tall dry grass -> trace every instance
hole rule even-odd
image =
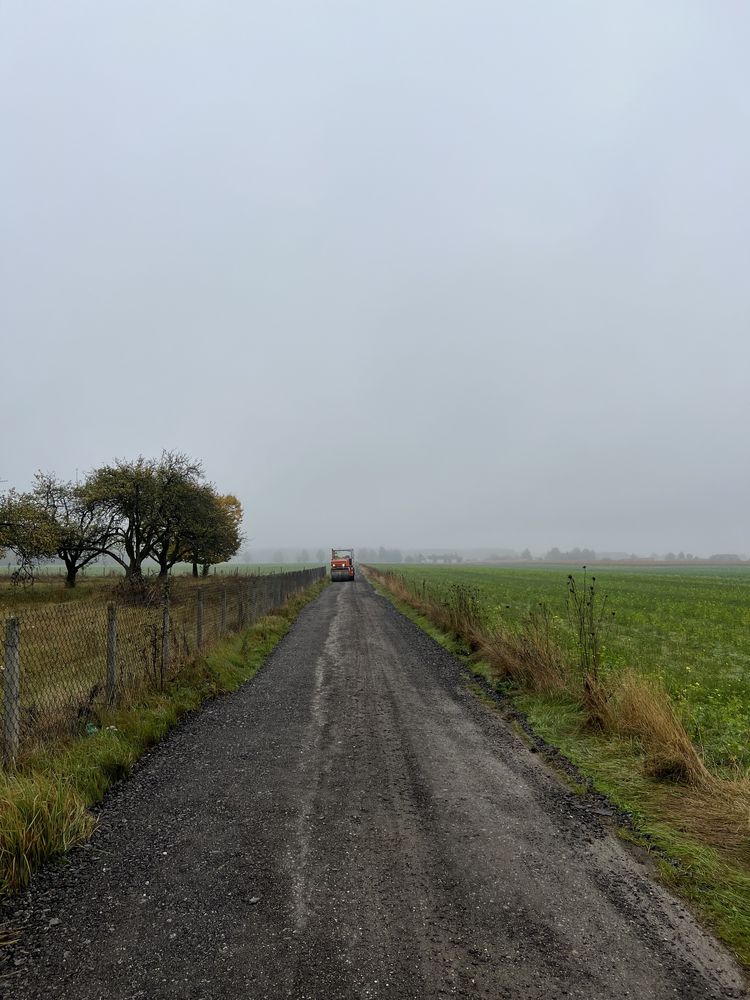
[[[497,624],[485,630],[479,642],[479,648],[482,656],[490,665],[498,678],[508,678],[518,682],[524,689],[534,692],[545,693],[564,690],[569,682],[569,669],[564,655],[553,635],[550,613],[546,606],[541,605],[528,614],[518,631]]]
[[[621,736],[638,738],[645,751],[647,773],[652,777],[669,779],[697,786],[703,785],[710,780],[710,776],[698,750],[686,730],[667,692],[661,683],[629,668],[611,680],[607,730]]]

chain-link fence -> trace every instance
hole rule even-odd
[[[109,602],[54,604],[22,611],[5,620],[0,658],[1,677],[0,711],[3,764],[10,768],[25,749],[84,730],[99,714],[100,709],[134,703],[146,690],[162,690],[189,660],[208,650],[227,634],[238,633],[326,575],[324,567],[259,576],[215,577],[205,581],[173,577],[137,588],[123,584]]]

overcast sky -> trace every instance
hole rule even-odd
[[[0,477],[23,489],[39,467],[70,478],[112,458],[180,449],[200,458],[219,489],[240,496],[256,546],[333,545],[587,547],[633,551],[750,552],[750,8],[743,2],[391,0],[39,2],[0,0],[0,314],[2,343]]]

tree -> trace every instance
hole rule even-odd
[[[202,480],[202,465],[183,453],[164,451],[159,460],[148,460],[141,456],[132,462],[117,459],[114,464],[95,470],[88,478],[82,490],[86,501],[102,516],[108,518],[111,524],[110,537],[105,551],[123,567],[129,578],[141,578],[143,571],[143,562],[152,557],[159,565],[159,575],[165,575],[174,564],[185,559],[190,533],[205,507],[202,491],[210,489]]]
[[[144,561],[148,558],[163,529],[160,513],[160,494],[156,462],[140,457],[134,461],[115,460],[114,464],[102,467],[91,473],[83,487],[84,498],[100,515],[111,520],[112,528],[105,552],[124,568],[127,578],[141,578]]]
[[[199,565],[203,575],[207,575],[211,565],[226,561],[236,554],[242,544],[243,538],[241,531],[243,512],[241,502],[233,495],[217,495],[211,487],[203,486],[201,494],[201,503],[195,507],[195,519],[188,528],[183,560],[192,563],[193,576],[199,576]]]
[[[159,527],[149,555],[159,564],[159,576],[164,578],[175,563],[185,561],[186,553],[194,526],[205,516],[209,508],[205,493],[212,493],[211,488],[203,482],[203,471],[201,463],[194,461],[183,453],[165,451],[156,466],[157,515]]]
[[[49,558],[55,555],[57,543],[57,527],[46,511],[30,494],[21,494],[11,489],[0,502],[0,552],[9,549],[16,555],[19,564],[13,576],[16,582],[23,579],[33,580],[34,566],[40,559]]]
[[[38,472],[33,490],[25,495],[12,491],[0,500],[0,554],[10,548],[18,558],[21,574],[32,574],[34,563],[56,555],[66,564],[68,586],[74,586],[80,569],[104,553],[123,567],[128,578],[141,578],[145,561],[150,558],[158,562],[160,575],[165,575],[177,561],[192,561],[195,575],[199,564],[207,574],[209,566],[235,556],[241,542],[242,507],[237,497],[217,494],[213,486],[204,481],[202,465],[181,452],[164,451],[158,461],[139,456],[135,461],[118,460],[91,472],[82,486],[57,479],[56,475]]]
[[[58,480],[54,474],[37,472],[31,498],[45,512],[55,526],[55,553],[66,565],[66,587],[75,587],[78,571],[100,556],[107,548],[112,530],[112,518],[95,505],[87,500],[84,488],[68,481]]]

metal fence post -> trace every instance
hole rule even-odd
[[[196,638],[197,648],[199,651],[203,649],[204,641],[204,599],[203,588],[201,587],[197,590],[196,613]]]
[[[242,585],[238,589],[238,631],[243,629],[245,625],[244,595]]]
[[[161,655],[162,663],[161,675],[162,687],[168,672],[170,655],[170,648],[169,644],[170,634],[170,618],[169,595],[168,585],[165,585],[164,592],[162,615]]]
[[[220,610],[220,626],[221,634],[224,635],[227,630],[227,591],[226,586],[222,586],[222,596]]]
[[[3,753],[5,764],[10,770],[14,765],[19,746],[20,730],[20,624],[17,617],[9,617],[5,624],[5,653],[3,693]]]
[[[117,644],[117,610],[114,602],[107,602],[107,644],[106,667],[106,696],[109,704],[114,705],[117,699],[117,662],[116,658]]]

